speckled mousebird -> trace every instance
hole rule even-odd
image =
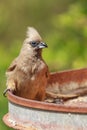
[[[48,47],[46,43],[42,42],[42,39],[38,32],[32,27],[28,27],[27,36],[23,44],[22,48],[18,57],[11,63],[10,67],[6,70],[7,81],[6,85],[7,87],[3,94],[6,95],[7,91],[10,91],[16,95],[25,98],[35,100],[43,101],[45,98],[45,91],[48,79],[49,79],[49,72],[48,67],[44,61],[42,57],[42,49]]]

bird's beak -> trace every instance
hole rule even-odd
[[[48,47],[46,43],[40,42],[37,47],[40,49],[41,48],[47,48]]]

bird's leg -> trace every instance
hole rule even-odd
[[[15,80],[11,80],[7,81],[7,87],[4,91],[3,94],[6,98],[6,94],[9,90],[10,91],[13,93],[16,89],[16,85],[14,81]]]
[[[5,97],[6,97],[6,93],[11,90],[7,88],[7,89],[4,90],[3,95]]]

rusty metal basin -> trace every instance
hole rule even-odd
[[[87,130],[87,97],[85,97],[82,101],[82,97],[79,97],[77,102],[75,98],[71,101],[66,102],[63,104],[48,103],[44,102],[37,101],[25,99],[12,94],[10,91],[8,94],[8,112],[3,118],[4,123],[8,126],[15,129],[20,130]],[[81,69],[79,70],[75,70],[65,71],[57,73],[51,73],[50,78],[48,85],[49,86],[50,86],[55,83],[57,83],[61,85],[62,88],[62,85],[70,85],[71,81],[72,82],[79,85],[83,84],[84,81],[86,85],[87,77],[87,69]]]

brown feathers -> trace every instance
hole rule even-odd
[[[36,100],[44,100],[45,96],[45,90],[49,76],[49,73],[48,68],[46,64],[42,58],[41,52],[42,54],[42,48],[46,48],[47,47],[46,43],[44,43],[43,44],[42,39],[38,33],[34,28],[30,27],[29,26],[27,33],[27,37],[24,42],[21,50],[19,55],[12,63],[8,69],[6,73],[7,77],[7,87],[6,91],[7,93],[7,89],[13,92],[14,94],[14,91],[16,95],[21,97]]]

